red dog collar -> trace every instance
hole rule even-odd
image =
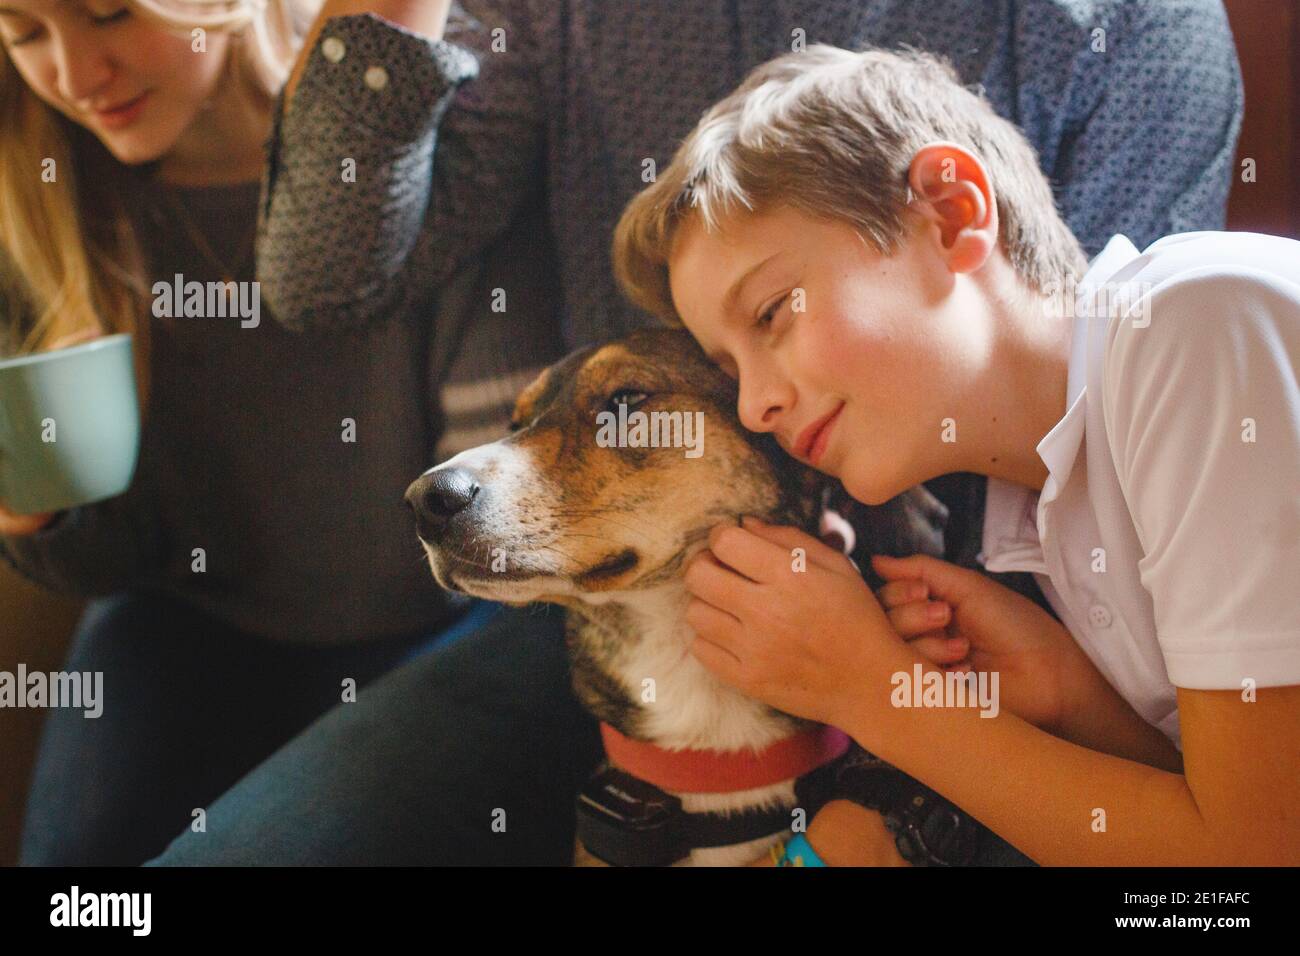
[[[850,739],[844,731],[829,725],[820,725],[772,744],[759,752],[749,749],[734,751],[691,749],[671,751],[658,746],[626,737],[609,724],[602,722],[600,727],[608,760],[615,766],[664,790],[686,793],[725,793],[757,788],[800,777],[842,755],[849,747]]]

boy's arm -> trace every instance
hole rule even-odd
[[[1032,77],[1023,82],[1019,93],[1024,122],[1042,153],[1045,140],[1056,143],[1056,154],[1043,157],[1063,216],[1090,256],[1097,254],[1113,234],[1126,234],[1140,250],[1165,234],[1224,228],[1227,195],[1237,172],[1234,161],[1243,108],[1242,83],[1231,32],[1220,0],[1188,0],[1176,4],[1127,2],[1112,7],[1113,16],[1088,23],[1070,38],[1072,49],[1056,51],[1072,63],[1067,88],[1044,92]],[[1043,30],[1060,30],[1058,16],[1029,18],[1021,33],[1021,62],[1034,63],[1034,52],[1055,41],[1038,33]],[[1042,110],[1039,98],[1059,99],[1064,116]],[[1047,131],[1048,123],[1063,128]]]
[[[1293,743],[1300,724],[1300,687],[1261,689],[1256,706],[1243,708],[1234,692],[1178,690],[1187,775],[1169,773],[1063,741],[1006,712],[987,720],[974,708],[895,708],[886,693],[863,695],[858,715],[844,726],[864,747],[935,789],[1041,865],[1196,866],[1300,864],[1300,793],[1292,786],[1300,774],[1300,752]]]
[[[1300,772],[1300,612],[1281,583],[1295,579],[1298,560],[1294,476],[1300,472],[1300,436],[1296,413],[1297,302],[1294,286],[1263,270],[1277,250],[1262,242],[1256,257],[1261,267],[1196,269],[1150,293],[1147,314],[1114,320],[1109,330],[1101,396],[1110,453],[1143,551],[1142,584],[1151,594],[1156,627],[1170,680],[1176,685],[1185,774],[1164,773],[1048,738],[1022,721],[924,709],[904,713],[882,703],[883,694],[863,695],[859,741],[942,793],[1040,862],[1148,865],[1300,863],[1300,796],[1293,786]]]
[[[1043,728],[1057,737],[1098,752],[1114,755],[1173,773],[1182,773],[1184,768],[1182,754],[1165,734],[1142,718],[1085,658],[1079,670],[1079,680],[1072,686],[1069,699],[1065,701],[1063,719],[1056,725]]]
[[[260,208],[257,244],[259,281],[274,318],[290,330],[336,331],[408,314],[412,308],[504,232],[522,204],[541,188],[541,112],[532,68],[526,6],[514,5],[511,22],[496,14],[480,23],[455,10],[438,40],[368,13],[327,19],[304,55],[289,110],[280,110],[288,91],[277,101]],[[428,4],[409,22],[438,30]],[[392,10],[413,5],[375,1],[361,6]]]

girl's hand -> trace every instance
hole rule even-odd
[[[1073,695],[1082,675],[1095,669],[1066,629],[1034,602],[979,573],[923,554],[901,559],[877,555],[872,557],[873,568],[887,583],[876,592],[895,630],[924,656],[948,670],[999,672],[1000,705],[1028,722],[1050,731],[1059,727],[1073,703]]]
[[[10,511],[0,501],[0,535],[17,536],[27,536],[37,533],[53,521],[57,513],[53,512],[24,515]],[[103,332],[97,328],[88,328],[59,338],[47,349],[50,351],[73,346],[102,337]]]
[[[0,504],[0,535],[17,536],[28,536],[36,533],[53,521],[56,513],[44,513],[29,515],[21,515],[11,512]]]
[[[77,345],[103,337],[103,331],[97,328],[88,328],[60,337],[47,350],[52,351]]]

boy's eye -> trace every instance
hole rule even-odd
[[[785,302],[788,297],[788,293],[783,295],[771,305],[768,309],[761,313],[755,325],[770,325],[772,322],[777,312]]]
[[[40,32],[40,25],[30,28],[26,32],[7,40],[7,45],[11,47],[16,47],[31,42],[39,36]]]

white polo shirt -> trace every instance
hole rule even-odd
[[[1258,687],[1300,685],[1300,242],[1260,234],[1201,232],[1165,237],[1140,253],[1124,236],[1115,236],[1089,267],[1076,300],[1065,415],[1036,447],[1050,474],[1041,493],[998,479],[988,479],[982,560],[989,571],[1033,571],[1044,594],[1090,659],[1138,713],[1181,746],[1174,687],[1241,690],[1248,678]]]

